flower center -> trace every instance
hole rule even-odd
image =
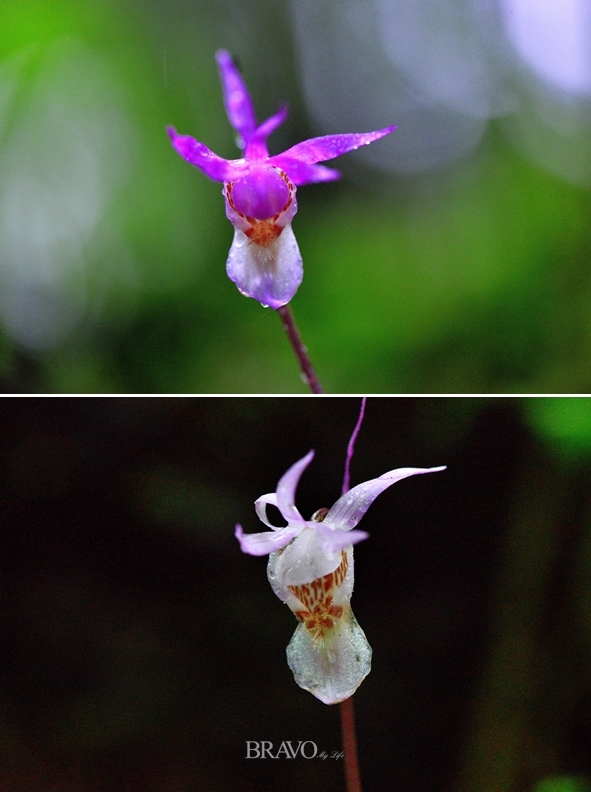
[[[262,164],[253,164],[246,176],[232,183],[232,197],[235,210],[247,217],[259,220],[267,220],[278,214],[285,208],[290,196],[290,191],[287,179],[282,172],[270,166]]]
[[[284,172],[279,169],[255,162],[246,176],[233,182],[225,182],[224,194],[228,205],[237,218],[228,215],[235,226],[244,232],[250,241],[263,249],[269,248],[280,235],[294,213],[295,209],[294,199],[295,187]]]

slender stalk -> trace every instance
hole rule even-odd
[[[366,402],[366,398],[365,395],[362,399],[358,420],[348,444],[346,458],[344,477],[341,494],[343,495],[350,490],[350,464],[354,453],[355,443],[361,427],[364,418]]]
[[[340,704],[341,727],[344,758],[344,763],[347,792],[361,792],[361,783],[359,769],[354,714],[353,695]]]
[[[354,713],[353,696],[340,703],[341,728],[344,759],[345,775],[347,788],[347,792],[361,792],[361,784],[358,760]],[[362,397],[359,416],[348,444],[347,449],[345,468],[342,490],[343,495],[350,490],[350,465],[354,452],[356,440],[364,418],[366,403],[366,397]]]
[[[275,310],[280,316],[285,330],[299,363],[303,376],[304,380],[309,387],[312,393],[319,394],[325,393],[311,363],[307,350],[303,343],[292,312],[289,305],[285,305]]]

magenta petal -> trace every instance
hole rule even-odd
[[[325,166],[305,163],[300,160],[289,157],[283,154],[268,158],[267,163],[278,167],[285,172],[293,183],[297,186],[313,183],[332,181],[339,179],[341,175],[339,171]]]
[[[239,542],[242,551],[251,555],[258,556],[266,555],[284,547],[295,537],[300,529],[288,526],[276,532],[265,532],[253,534],[244,534],[241,524],[237,524],[235,528],[235,535]]]
[[[361,483],[344,494],[332,507],[323,521],[323,525],[327,525],[343,531],[348,531],[357,525],[375,499],[388,487],[404,478],[419,474],[442,471],[446,467],[436,467],[427,469],[403,468],[391,471],[378,478]]]
[[[283,229],[279,237],[265,247],[260,246],[250,240],[239,228],[235,228],[234,238],[229,254],[226,267],[228,276],[237,286],[242,293],[257,300],[264,306],[276,309],[288,303],[296,292],[303,278],[303,264],[297,243],[290,224]]]
[[[268,151],[266,141],[270,134],[284,122],[288,114],[288,106],[285,104],[280,106],[278,112],[263,122],[249,139],[245,151],[245,157],[250,161],[260,160],[268,157]]]
[[[228,181],[233,181],[245,175],[248,171],[250,166],[243,160],[227,160],[220,157],[210,150],[202,143],[190,136],[177,134],[174,127],[168,127],[167,132],[176,151],[187,161],[199,169],[213,180],[221,182]]]
[[[294,159],[298,159],[303,162],[311,164],[332,159],[358,148],[363,145],[367,145],[391,133],[397,126],[392,126],[379,130],[366,133],[357,133],[330,135],[313,138],[302,142],[285,151],[279,156]]]
[[[257,128],[253,104],[247,87],[240,73],[228,52],[222,49],[216,52],[216,57],[223,89],[225,109],[230,123],[239,134],[242,139],[242,148],[244,148]]]

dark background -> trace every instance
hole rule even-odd
[[[266,578],[266,559],[242,555],[232,532],[238,520],[248,533],[261,530],[252,501],[274,488],[284,471],[312,447],[317,455],[300,482],[297,503],[304,516],[338,499],[346,446],[360,407],[358,398],[4,399],[0,404],[1,463],[0,788],[3,792],[189,792],[193,790],[343,790],[341,760],[245,760],[246,740],[310,740],[329,753],[340,749],[338,708],[326,706],[295,685],[284,652],[296,624],[292,615],[274,595]],[[571,777],[541,791],[581,792],[590,773],[591,549],[589,510],[591,407],[587,400],[370,398],[352,466],[352,485],[402,466],[448,465],[448,471],[401,481],[379,497],[362,521],[371,538],[357,547],[353,609],[373,648],[373,670],[355,695],[361,767],[365,791],[395,788],[400,792],[526,792],[547,777]]]

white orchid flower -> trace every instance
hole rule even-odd
[[[287,648],[288,663],[298,684],[328,705],[338,703],[350,697],[370,671],[372,650],[350,607],[354,581],[353,544],[368,538],[367,532],[354,529],[377,496],[397,481],[413,475],[444,470],[444,467],[396,469],[354,487],[347,492],[329,509],[321,509],[308,521],[303,518],[295,505],[296,488],[303,472],[313,459],[314,452],[310,451],[284,474],[278,483],[276,492],[264,495],[254,503],[259,519],[273,531],[245,535],[240,525],[236,525],[235,534],[243,551],[254,556],[270,554],[267,570],[269,581],[276,595],[289,606],[300,622]],[[276,506],[287,523],[285,527],[274,526],[267,517],[267,505]]]

